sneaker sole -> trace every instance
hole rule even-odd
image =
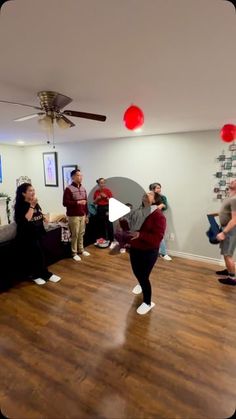
[[[151,304],[148,310],[144,313],[140,313],[137,308],[137,311],[136,309],[137,314],[142,315],[144,315],[148,313],[149,311],[150,313],[150,309],[151,311],[153,307],[154,309],[155,303],[151,302]]]

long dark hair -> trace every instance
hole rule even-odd
[[[16,191],[16,195],[14,209],[15,212],[14,217],[15,221],[17,221],[19,211],[22,206],[23,202],[24,204],[25,199],[23,195],[23,193],[26,193],[28,188],[33,186],[29,183],[24,183],[20,185],[19,185]]]

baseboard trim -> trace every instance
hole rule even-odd
[[[224,263],[222,259],[219,259],[202,256],[193,254],[186,253],[175,251],[171,251],[171,249],[168,253],[170,254],[170,256],[183,258],[186,259],[202,262],[214,264],[224,265]]]

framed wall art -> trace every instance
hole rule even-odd
[[[78,169],[78,166],[76,165],[66,165],[62,166],[62,175],[63,189],[64,189],[71,184],[71,174],[72,170],[74,170]]]
[[[58,185],[58,172],[57,157],[57,153],[55,152],[47,152],[43,153],[43,162],[44,172],[45,186],[53,187],[57,187]]]

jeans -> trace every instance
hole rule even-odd
[[[167,255],[167,249],[166,247],[165,240],[163,239],[160,244],[159,253],[159,254],[163,256]]]
[[[131,247],[130,252],[130,259],[133,272],[137,279],[142,289],[143,295],[143,302],[149,305],[151,304],[151,296],[152,292],[149,277],[158,257],[159,249],[147,250],[136,249]]]

